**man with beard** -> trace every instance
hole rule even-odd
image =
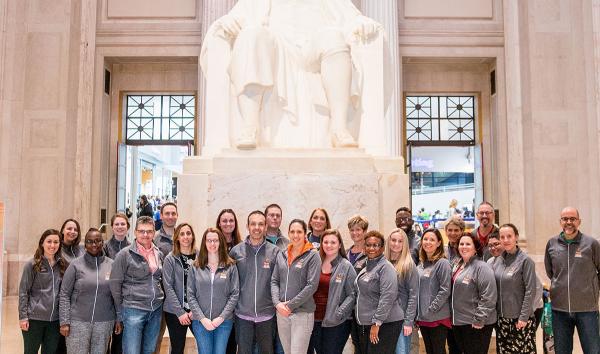
[[[400,207],[396,212],[396,217],[395,221],[396,227],[401,228],[407,235],[409,243],[410,253],[416,266],[419,264],[419,259],[420,237],[414,232],[413,227],[414,222],[411,209],[407,207]]]
[[[598,305],[600,281],[600,243],[592,237],[581,233],[578,229],[581,223],[578,210],[572,207],[567,207],[562,210],[560,220],[562,232],[548,241],[545,252],[545,266],[546,272],[551,281],[551,287],[550,291],[552,310],[552,324],[554,336],[556,354],[563,354],[572,353],[574,330],[576,326],[582,348],[585,354],[597,353],[600,347],[599,322],[599,309]]]
[[[498,234],[499,231],[497,226],[494,225],[495,215],[494,207],[491,203],[484,201],[479,206],[476,215],[479,225],[476,229],[473,230],[472,235],[479,239],[481,246],[483,249],[483,260],[486,261],[491,258],[491,254],[488,246],[489,236],[493,234]]]

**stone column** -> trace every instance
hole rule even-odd
[[[202,28],[203,40],[211,24],[220,17],[228,13],[238,0],[204,0],[202,10]],[[207,131],[210,132],[211,126],[210,117],[207,117],[206,112],[206,83],[199,62],[198,64],[198,103],[200,107],[198,112],[200,116],[198,121],[205,123],[197,125],[203,128],[202,136],[197,137],[196,146],[197,146],[196,151],[199,151],[198,147],[201,145],[206,146]],[[223,139],[226,137],[221,137],[219,138]],[[222,117],[217,118],[221,119]]]
[[[364,15],[377,21],[383,25],[386,30],[390,49],[391,65],[391,74],[393,78],[393,90],[386,116],[386,130],[388,134],[385,138],[387,142],[387,148],[389,156],[398,156],[401,137],[402,101],[401,62],[399,51],[399,21],[398,0],[362,0],[360,8]]]

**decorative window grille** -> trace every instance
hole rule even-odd
[[[406,96],[405,105],[406,129],[406,138],[408,143],[417,143],[421,145],[451,144],[466,145],[475,145],[475,96],[415,96]]]
[[[156,144],[171,145],[186,145],[194,143],[196,120],[196,99],[194,95],[126,95],[126,143],[130,145]]]

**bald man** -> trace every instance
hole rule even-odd
[[[599,307],[598,308],[600,279],[600,243],[592,237],[583,234],[579,229],[581,222],[578,210],[572,207],[567,207],[562,210],[560,217],[561,233],[548,241],[545,252],[545,267],[547,274],[551,281],[552,319],[556,354],[571,354],[573,349],[573,334],[576,327],[584,354],[596,354],[600,352]]]

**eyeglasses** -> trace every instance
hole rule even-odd
[[[495,212],[491,211],[480,211],[482,212],[477,212],[477,215],[491,215]]]
[[[215,244],[219,243],[219,240],[217,239],[208,239],[207,238],[206,243],[210,243]]]
[[[490,243],[488,244],[490,248],[496,248],[501,246],[501,245],[500,243],[494,244]]]
[[[399,221],[403,221],[405,222],[411,220],[411,218],[409,217],[398,217],[395,219]]]
[[[365,243],[365,248],[372,248],[377,249],[381,247],[381,244],[379,243],[374,244],[372,243],[367,243],[366,245]]]
[[[565,222],[569,222],[573,223],[579,220],[579,218],[575,217],[561,217],[560,219],[561,221],[567,223]]]
[[[146,234],[146,235],[149,234],[153,234],[154,232],[154,230],[139,230],[139,229],[135,231],[143,235]]]
[[[92,244],[96,245],[104,243],[102,239],[86,239],[85,242],[85,244],[92,245]]]

